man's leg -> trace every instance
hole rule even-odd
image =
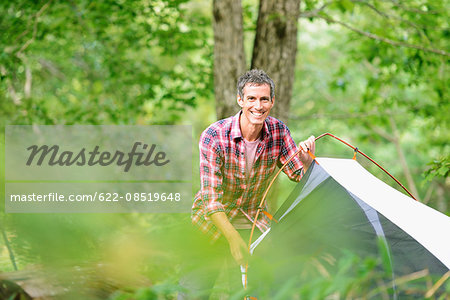
[[[227,258],[226,263],[227,267],[226,269],[229,288],[229,295],[232,296],[244,290],[244,285],[243,285],[241,268],[233,258],[230,252]],[[242,238],[247,244],[249,240],[251,229],[237,229]],[[260,234],[259,230],[255,230],[252,240],[256,240]]]
[[[178,293],[178,299],[209,299],[209,297],[215,284],[219,274],[230,251],[225,238],[221,237],[218,241],[213,244],[211,244],[207,237],[203,236],[196,241],[196,251],[185,257],[185,261],[182,266],[182,276],[179,282],[181,287],[186,291]]]

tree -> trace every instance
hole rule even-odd
[[[285,0],[281,1],[271,0],[260,0],[259,11],[251,64],[251,68],[257,68],[265,70],[274,81],[276,88],[276,102],[272,115],[287,123],[288,113],[293,87],[297,46],[297,29],[300,0]],[[216,100],[216,112],[219,119],[227,117],[236,112],[236,79],[245,72],[245,59],[242,23],[242,10],[240,1],[226,0],[227,1],[214,0],[214,23],[215,61],[214,65]]]
[[[229,1],[214,0],[213,5],[214,50],[214,74],[216,106],[217,118],[222,119],[235,113],[236,101],[236,79],[245,72],[246,67],[243,36],[243,28],[241,0]]]

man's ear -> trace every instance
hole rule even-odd
[[[274,105],[275,101],[275,96],[273,97],[271,103],[272,101],[272,107]]]
[[[243,107],[243,100],[239,94],[237,94],[237,102],[240,107]]]

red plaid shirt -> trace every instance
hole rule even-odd
[[[293,140],[286,125],[280,121],[270,116],[265,120],[261,138],[256,151],[254,164],[248,182],[245,175],[245,150],[239,122],[241,111],[234,116],[218,121],[207,128],[201,135],[199,144],[200,156],[200,168],[201,188],[195,197],[192,209],[192,222],[215,240],[220,237],[220,233],[212,222],[210,215],[217,212],[225,212],[230,221],[241,211],[252,223],[265,190],[277,165],[281,167],[297,150],[297,145]],[[302,163],[297,156],[283,170],[291,180],[300,181],[302,174]],[[260,214],[257,221],[256,225],[262,233],[270,227],[270,221],[264,214]]]

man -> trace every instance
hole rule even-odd
[[[268,115],[275,102],[275,84],[263,70],[251,70],[240,77],[237,86],[237,102],[241,109],[236,115],[219,121],[211,125],[202,133],[199,144],[200,154],[200,168],[201,186],[200,191],[196,194],[192,210],[192,222],[211,237],[213,241],[226,239],[232,257],[238,265],[245,265],[245,257],[248,253],[247,246],[248,237],[261,199],[271,177],[277,166],[281,167],[298,149],[291,136],[286,124]],[[313,154],[315,149],[314,137],[313,136],[298,145],[304,150],[286,166],[283,170],[291,180],[299,181],[307,168],[311,165],[312,159],[307,152],[309,148]],[[270,221],[264,214],[260,214],[255,224],[262,233],[270,227]]]

